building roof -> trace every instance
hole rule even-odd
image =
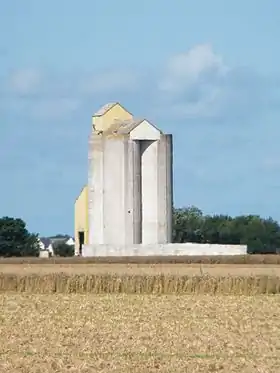
[[[51,242],[50,238],[46,237],[41,237],[40,240],[44,245],[46,249],[50,244]]]
[[[135,118],[133,118],[129,120],[115,120],[114,122],[107,130],[103,132],[105,135],[108,134],[123,135],[127,135],[145,120],[146,119]],[[160,132],[161,132],[158,128],[149,122],[147,123],[151,124],[154,127]]]
[[[51,244],[66,243],[71,237],[74,241],[74,238],[70,236],[60,236],[56,237],[41,237],[40,239],[42,243],[43,243],[46,248]]]
[[[124,109],[124,111],[125,111],[132,116],[132,113],[130,112],[123,106],[118,102],[110,102],[112,103],[108,103],[102,106],[98,111],[93,114],[93,117],[99,117],[104,115],[105,114],[115,106],[117,105]]]
[[[115,102],[112,102],[114,103],[108,103],[102,106],[93,116],[102,116],[108,111],[116,105],[119,103]]]
[[[135,128],[143,121],[143,119],[139,119],[133,118],[129,120],[118,120],[114,121],[114,122],[108,130],[110,132],[112,132],[116,134],[128,134]]]

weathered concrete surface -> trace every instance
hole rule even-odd
[[[160,141],[158,143],[158,147],[157,158],[158,166],[157,173],[158,175],[157,192],[158,225],[157,230],[158,235],[157,239],[157,243],[164,244],[172,242],[173,202],[173,142],[172,135],[161,135]]]
[[[100,123],[99,131],[93,130],[90,136],[89,143],[88,198],[89,244],[100,245],[104,244],[111,245],[160,244],[171,242],[172,230],[172,204],[173,200],[172,171],[172,136],[164,134],[146,120],[123,121],[121,120],[105,126],[103,131]]]
[[[114,256],[175,256],[179,255],[183,256],[212,255],[243,255],[247,254],[247,245],[229,245],[207,244],[185,243],[181,244],[171,243],[167,244],[147,245],[132,245],[128,246],[118,245],[84,245],[82,255],[85,257],[90,257],[95,256],[99,257]]]
[[[141,147],[141,189],[142,193],[141,197],[142,201],[142,244],[153,244],[158,243],[158,141],[146,140],[140,141]]]

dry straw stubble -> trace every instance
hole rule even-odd
[[[10,291],[17,292],[40,293],[63,293],[67,294],[72,293],[113,294],[207,294],[213,295],[218,294],[248,295],[265,294],[280,294],[280,278],[276,276],[218,276],[196,275],[196,276],[164,274],[150,275],[122,275],[109,273],[107,274],[81,274],[71,275],[61,272],[43,275],[37,274],[31,274],[25,275],[4,273],[0,274],[0,291],[5,292]]]
[[[132,372],[193,373],[217,372],[222,373],[248,373],[263,372],[278,373],[280,365],[280,338],[280,296],[215,296],[201,295],[183,296],[130,295],[114,294],[108,295],[80,294],[47,294],[5,293],[0,295],[1,319],[0,348],[0,371],[10,373],[18,372],[25,373],[51,372],[58,373],[70,372],[74,373],[111,372],[128,373]]]
[[[280,265],[280,255],[250,255],[222,256],[218,255],[216,256],[164,256],[118,257],[88,257],[90,258],[74,257],[66,258],[60,257],[48,258],[50,259],[42,258],[27,257],[21,258],[0,258],[0,264],[45,264],[47,263],[54,264],[125,264],[129,263],[133,264],[196,264],[200,263],[205,264],[226,264],[230,265],[237,264],[259,265],[263,264]]]

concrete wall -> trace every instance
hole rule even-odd
[[[101,136],[97,136],[95,133],[91,133],[89,140],[88,171],[88,191],[89,195],[88,200],[89,238],[89,244],[97,244],[95,243],[103,244],[103,211],[104,213],[103,204],[103,199],[104,195],[103,190],[103,139]]]
[[[127,197],[126,202],[127,203],[126,210],[126,221],[125,225],[126,229],[126,240],[127,244],[140,244],[142,241],[142,224],[141,201],[141,158],[140,143],[137,141],[128,140],[127,145],[128,146],[127,151],[128,157],[127,155],[126,172],[126,192]]]
[[[157,191],[158,199],[158,203],[157,207],[158,211],[158,243],[162,244],[171,243],[172,241],[173,208],[173,142],[172,135],[161,135],[160,141],[158,143],[158,150],[157,154],[158,160],[158,171],[157,169],[158,177]]]
[[[158,243],[158,141],[143,140],[140,141],[141,147],[141,191],[142,213],[142,243],[145,244]]]
[[[247,254],[247,245],[226,245],[204,244],[188,243],[178,244],[168,243],[170,244],[156,245],[133,245],[129,246],[115,245],[84,245],[82,254],[84,257],[101,256],[175,256],[179,255],[183,256],[212,255],[243,255]]]
[[[141,158],[141,193],[142,217],[142,244],[160,244],[167,243],[172,241],[172,217],[173,195],[173,183],[172,136],[161,134],[158,140],[154,141],[150,140],[140,140]]]
[[[85,237],[85,244],[89,244],[88,237],[88,233],[89,229],[88,222],[88,186],[86,185],[82,190],[75,202],[74,213],[74,224],[75,246],[75,252],[78,252],[79,248],[79,241],[78,232],[80,231],[84,231]]]
[[[173,190],[172,181],[172,135],[160,135],[160,140],[132,140],[127,136],[106,136],[93,132],[90,137],[89,144],[89,176],[88,180],[89,196],[88,200],[89,222],[89,239],[88,243],[93,244],[127,245],[134,244],[154,244],[171,242],[172,236],[172,194]]]
[[[140,156],[139,143],[131,140],[126,136],[107,137],[93,133],[90,139],[89,164],[89,177],[88,181],[89,187],[89,244],[114,244],[127,245],[141,242],[141,237],[140,226],[141,220],[140,211],[141,207],[139,198],[141,186],[140,185]]]
[[[92,121],[95,130],[91,134],[89,140],[88,186],[89,190],[88,206],[89,222],[89,244],[96,244],[111,243],[126,244],[133,243],[133,220],[135,216],[133,208],[133,178],[128,176],[129,172],[128,169],[134,169],[133,151],[129,150],[128,139],[125,137],[98,135],[98,131],[106,131],[117,120],[125,121],[131,119],[133,115],[117,103],[108,110],[93,116]],[[130,215],[127,217],[129,209]]]
[[[118,138],[108,141],[104,140],[103,167],[104,176],[103,181],[104,194],[103,205],[104,210],[103,221],[104,237],[106,237],[105,244],[113,244],[117,242],[125,244],[125,223],[124,218],[125,200],[126,196],[125,193],[126,189],[125,184],[125,156],[126,158],[124,142],[122,138]]]
[[[163,134],[145,119],[129,131],[122,134],[112,131],[111,126],[115,120],[124,121],[133,117],[120,104],[115,104],[108,109],[103,110],[93,117],[94,129],[89,138],[88,193],[89,244],[127,245],[136,244],[159,244],[171,242],[172,234],[172,204],[173,200],[172,171],[172,136]]]

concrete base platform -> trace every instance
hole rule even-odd
[[[146,245],[120,246],[116,245],[83,245],[82,256],[85,257],[104,257],[113,256],[117,257],[128,256],[199,256],[205,255],[209,256],[220,255],[247,255],[247,245],[228,245],[208,244],[186,243],[180,244],[170,243],[168,244]]]

